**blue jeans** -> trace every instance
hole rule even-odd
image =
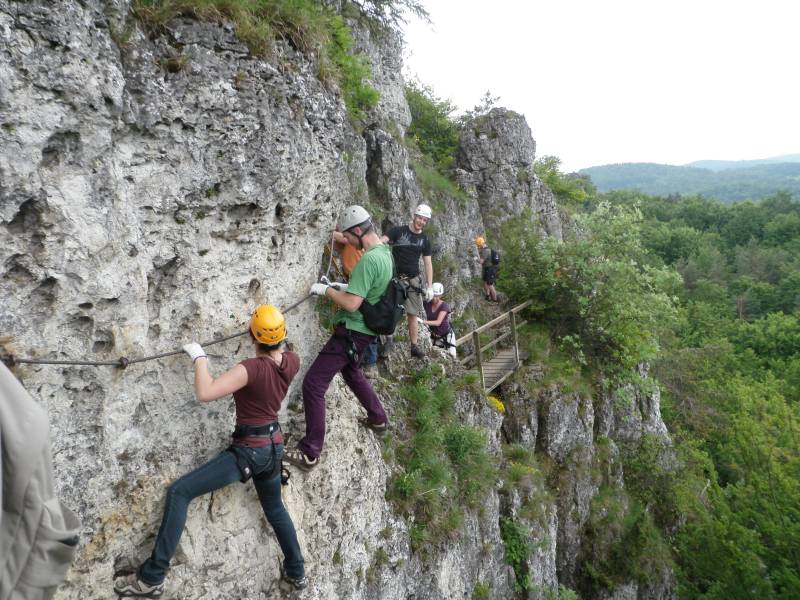
[[[378,352],[378,341],[376,340],[368,345],[364,351],[363,366],[373,366],[377,364]]]
[[[142,580],[151,585],[159,584],[165,579],[170,561],[174,555],[185,525],[189,503],[195,498],[222,488],[240,480],[241,474],[233,454],[227,451],[175,481],[168,488],[162,521],[151,556],[140,566],[139,575]],[[273,529],[284,555],[284,570],[289,577],[298,578],[304,576],[304,562],[293,523],[282,502],[280,469],[275,467],[283,452],[283,445],[277,443],[273,457],[272,445],[261,448],[244,448],[250,457],[254,475],[252,479],[265,515]]]

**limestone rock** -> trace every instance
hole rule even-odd
[[[476,117],[462,129],[456,160],[456,175],[460,185],[478,204],[487,231],[497,231],[500,225],[511,216],[520,214],[524,209],[529,209],[545,234],[561,239],[561,221],[553,194],[541,182],[533,170],[535,155],[535,143],[524,117],[507,109],[493,108],[487,114]]]
[[[341,208],[356,201],[371,207],[383,228],[407,221],[414,206],[423,200],[433,204],[436,276],[452,294],[447,300],[461,313],[470,301],[462,282],[477,274],[472,240],[479,234],[498,237],[502,222],[530,208],[543,233],[559,237],[562,225],[554,198],[533,173],[535,143],[522,116],[496,108],[463,134],[455,173],[464,194],[431,196],[420,188],[412,152],[402,140],[410,119],[403,91],[399,38],[356,27],[356,45],[368,53],[381,99],[363,127],[352,124],[339,93],[319,81],[314,60],[280,41],[269,59],[254,57],[229,25],[180,16],[152,36],[135,27],[128,0],[64,0],[56,8],[42,0],[0,0],[0,329],[22,357],[111,361],[179,350],[182,344],[243,332],[254,304],[268,302],[286,308],[289,337],[304,364],[280,414],[285,433],[296,440],[305,431],[299,381],[326,339],[313,300],[300,302],[327,265],[321,252]],[[465,390],[457,400],[458,418],[487,430],[491,451],[500,456],[502,442],[515,441],[540,450],[552,462],[549,480],[531,488],[538,518],[520,513],[523,497],[490,492],[480,510],[467,512],[459,535],[423,557],[410,551],[408,522],[397,515],[384,494],[395,465],[384,462],[380,442],[357,423],[361,407],[337,377],[327,393],[327,441],[321,465],[309,474],[294,473],[283,495],[304,549],[310,584],[305,598],[408,599],[470,598],[476,582],[490,582],[493,598],[513,598],[514,577],[505,563],[498,521],[502,513],[526,518],[539,543],[526,564],[532,581],[544,590],[573,582],[591,501],[600,486],[622,483],[614,442],[599,448],[596,437],[632,440],[642,431],[665,433],[654,394],[637,395],[628,419],[613,398],[596,401],[550,388],[531,396],[524,385],[516,388],[505,420],[487,408],[482,393]],[[166,484],[225,449],[235,413],[228,399],[202,406],[195,401],[189,360],[181,353],[119,369],[113,367],[19,365],[15,373],[50,414],[58,493],[84,522],[78,557],[57,599],[110,598],[113,573],[143,561],[158,529]],[[167,584],[176,597],[192,600],[226,598],[266,599],[291,594],[279,582],[281,554],[251,486],[237,484],[194,501]],[[396,414],[399,378],[419,365],[398,355],[384,367],[386,383],[377,385],[391,419]],[[215,375],[252,354],[246,336],[207,347]],[[662,585],[638,593],[641,598],[666,598],[674,586],[666,573]]]

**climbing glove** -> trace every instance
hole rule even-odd
[[[199,358],[204,357],[208,358],[205,352],[200,344],[195,342],[184,344],[183,349],[191,358],[193,363]]]
[[[424,298],[426,302],[431,302],[434,297],[433,287],[427,287],[425,290],[424,294]]]
[[[322,283],[315,283],[311,286],[310,293],[313,294],[323,296],[325,295],[327,288],[328,290],[329,285]]]
[[[330,281],[327,277],[323,275],[320,279],[320,282],[333,288],[340,291],[347,291],[348,287],[348,284],[344,283]]]

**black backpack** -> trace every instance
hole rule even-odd
[[[407,284],[399,279],[394,268],[393,276],[383,294],[375,304],[370,304],[365,300],[361,303],[359,310],[362,314],[367,327],[378,334],[383,335],[392,335],[397,325],[403,318],[405,314],[405,304],[408,294]]]
[[[500,264],[501,259],[499,254],[495,249],[491,249],[490,262],[492,265],[496,266]]]

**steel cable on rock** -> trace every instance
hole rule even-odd
[[[12,355],[2,357],[3,362],[7,362],[11,366],[18,364],[76,365],[81,366],[114,366],[124,369],[133,364],[154,360],[180,354],[184,352],[182,348],[178,350],[132,359],[121,357],[115,361],[87,361],[16,358]],[[247,334],[249,330],[201,343],[201,346],[211,346]],[[324,278],[328,279],[333,263],[333,249],[335,241],[335,229],[331,236],[329,259],[327,268]],[[289,312],[314,295],[310,293],[305,296],[285,309],[280,310],[284,314]]]
[[[183,353],[183,349],[132,359],[125,357],[121,357],[115,361],[87,361],[65,360],[35,359],[24,358],[20,359],[12,356],[3,359],[12,365],[17,364],[38,364],[61,365],[98,366],[115,366],[123,369],[133,364],[149,361]],[[245,335],[250,331],[248,330],[209,341],[200,344],[205,347],[217,344],[238,337]],[[309,294],[286,308],[280,311],[285,314],[289,312],[298,306],[303,302],[313,296],[313,294]]]

